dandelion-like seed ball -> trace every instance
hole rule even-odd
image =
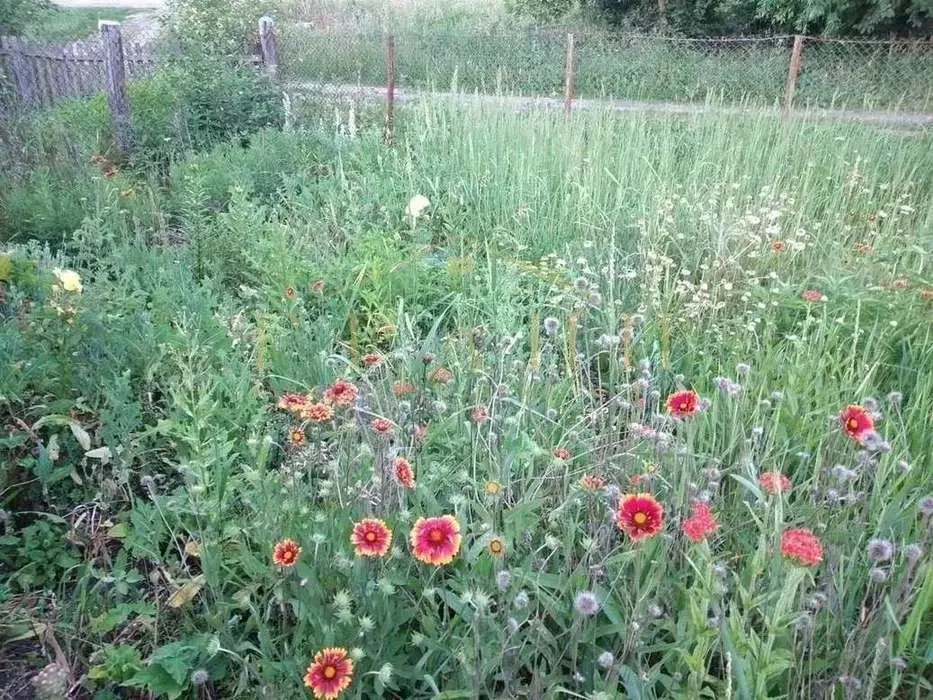
[[[575,596],[573,604],[575,609],[580,614],[587,617],[592,616],[599,612],[600,608],[600,604],[595,594],[588,591],[582,591]]]
[[[876,562],[883,562],[891,559],[894,551],[893,543],[889,540],[875,538],[869,541],[867,547],[867,552],[871,561]]]

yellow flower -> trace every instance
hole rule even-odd
[[[53,271],[62,289],[68,292],[77,293],[81,293],[83,288],[81,278],[79,274],[71,270],[63,270],[56,267]]]
[[[485,491],[487,495],[493,496],[498,495],[501,490],[501,484],[496,481],[490,481],[485,484]]]
[[[489,541],[488,545],[488,549],[491,555],[498,557],[503,556],[505,548],[502,539],[495,537]]]

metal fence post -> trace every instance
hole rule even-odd
[[[568,33],[566,38],[565,59],[564,94],[564,107],[565,115],[569,117],[572,108],[573,92],[574,51],[574,37],[573,33]]]
[[[264,16],[259,19],[259,34],[262,62],[264,69],[270,76],[274,76],[276,72],[278,63],[278,44],[276,35],[274,31],[274,22],[272,18],[268,16]]]
[[[391,144],[393,139],[394,119],[395,86],[396,76],[396,56],[394,38],[392,34],[387,34],[385,39],[386,65],[386,96],[385,111],[384,140],[387,145]]]
[[[114,121],[116,146],[122,155],[130,154],[133,147],[133,136],[129,101],[126,87],[123,43],[119,22],[100,20],[99,27],[104,53],[107,80],[108,102]]]
[[[790,110],[793,106],[796,84],[801,64],[801,56],[803,47],[804,35],[795,35],[789,63],[787,81],[785,91],[785,109]]]

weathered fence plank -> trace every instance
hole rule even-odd
[[[128,95],[126,87],[124,55],[120,26],[118,22],[100,21],[99,26],[105,56],[108,96],[108,102],[114,121],[116,146],[121,154],[129,154],[133,147],[133,136]]]
[[[24,106],[38,106],[52,104],[62,99],[86,96],[109,90],[107,54],[104,42],[73,42],[65,44],[40,45],[21,38],[0,36],[0,79],[3,83],[7,101]],[[148,47],[134,44],[125,44],[122,50],[123,79],[143,77],[151,72],[156,64],[155,56]]]
[[[276,35],[274,31],[274,27],[273,18],[264,15],[259,21],[259,36],[263,67],[268,74],[274,76],[276,72],[278,64],[278,44]]]

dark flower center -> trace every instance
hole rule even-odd
[[[440,543],[444,538],[443,532],[439,529],[433,529],[429,534],[429,540],[434,543]]]
[[[365,537],[366,541],[370,542],[374,542],[377,538],[376,533],[372,531],[368,531],[365,535]]]
[[[331,665],[327,665],[323,670],[323,674],[326,679],[331,679],[335,677],[337,673],[337,671],[335,667]]]

